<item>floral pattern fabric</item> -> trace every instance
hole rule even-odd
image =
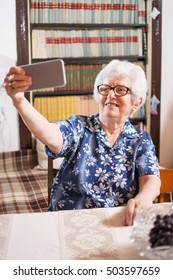
[[[100,126],[99,115],[87,116],[80,116],[76,115],[71,117],[67,120],[56,122],[62,132],[63,138],[63,147],[61,153],[57,155],[50,151],[46,145],[46,151],[49,157],[54,158],[63,156],[64,160],[55,178],[51,193],[51,201],[49,207],[49,211],[76,209],[80,209],[98,207],[113,207],[126,205],[129,199],[135,196],[139,190],[139,177],[143,175],[152,174],[159,176],[159,168],[154,146],[150,136],[146,131],[139,130],[132,125],[128,119],[126,122],[123,131],[114,146],[111,146],[106,135]]]

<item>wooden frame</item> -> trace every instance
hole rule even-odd
[[[28,25],[27,8],[28,10],[27,4],[27,0],[16,0],[16,18],[17,38],[17,65],[28,64],[29,62],[29,50],[28,29]],[[20,149],[25,149],[32,148],[32,138],[31,133],[26,126],[20,116],[19,117],[19,129],[20,145]],[[30,101],[30,97],[29,93],[25,93],[26,98]]]
[[[153,7],[157,8],[160,12],[159,16],[157,16],[155,20],[152,20],[152,46],[154,46],[152,49],[152,74],[151,81],[152,79],[151,90],[151,98],[154,94],[160,101],[161,96],[161,92],[160,94],[161,88],[161,33],[162,13],[162,0],[153,0],[152,3]],[[158,114],[156,115],[151,115],[150,124],[150,133],[154,143],[155,144],[156,152],[157,157],[159,158],[160,137],[160,106],[158,106]]]

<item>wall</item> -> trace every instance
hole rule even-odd
[[[1,1],[0,18],[0,36],[1,40],[0,47],[0,151],[19,150],[18,123],[18,116],[16,111],[12,103],[10,98],[6,95],[4,90],[2,86],[5,73],[7,73],[10,66],[16,65],[16,56],[17,58],[16,49],[16,29],[15,6],[15,0],[8,0],[4,1]]]
[[[172,75],[173,71],[173,65],[171,56],[173,56],[172,52],[173,48],[173,35],[172,31],[173,21],[173,1],[167,0],[163,0],[162,3],[162,70],[161,93],[161,118],[160,141],[160,164],[168,167],[173,168],[173,147],[172,143],[173,135],[173,81]],[[10,66],[15,64],[17,55],[16,52],[16,37],[15,14],[15,0],[8,0],[4,1],[1,1],[0,18],[0,35],[1,39],[0,50],[0,86],[5,73]],[[13,107],[10,99],[1,88],[0,93],[0,151],[5,150],[14,150],[19,149],[18,124],[18,117],[15,108]]]
[[[173,51],[172,53],[173,47],[173,34],[172,30],[173,22],[173,1],[167,0],[163,0],[162,3],[162,69],[161,92],[161,121],[160,126],[161,124],[160,131],[160,164],[169,168],[173,168]]]

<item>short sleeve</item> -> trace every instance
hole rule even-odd
[[[84,128],[83,123],[82,123],[77,115],[73,116],[71,116],[68,120],[64,120],[55,122],[59,128],[62,134],[63,140],[63,146],[61,151],[60,154],[56,154],[51,151],[47,145],[45,146],[45,150],[48,156],[49,157],[53,159],[57,158],[58,157],[67,157],[69,154],[70,153],[75,150],[79,142],[79,140],[82,134],[83,134]]]
[[[151,138],[149,134],[145,131],[142,136],[138,147],[136,161],[136,168],[139,176],[148,175],[155,175],[159,176],[159,169],[158,160],[156,156],[155,147]]]

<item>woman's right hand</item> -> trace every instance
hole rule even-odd
[[[25,75],[25,70],[19,67],[11,67],[4,80],[4,84],[7,94],[12,98],[14,102],[18,102],[24,97],[24,93],[23,92],[27,90],[32,83],[32,78],[29,76]]]

